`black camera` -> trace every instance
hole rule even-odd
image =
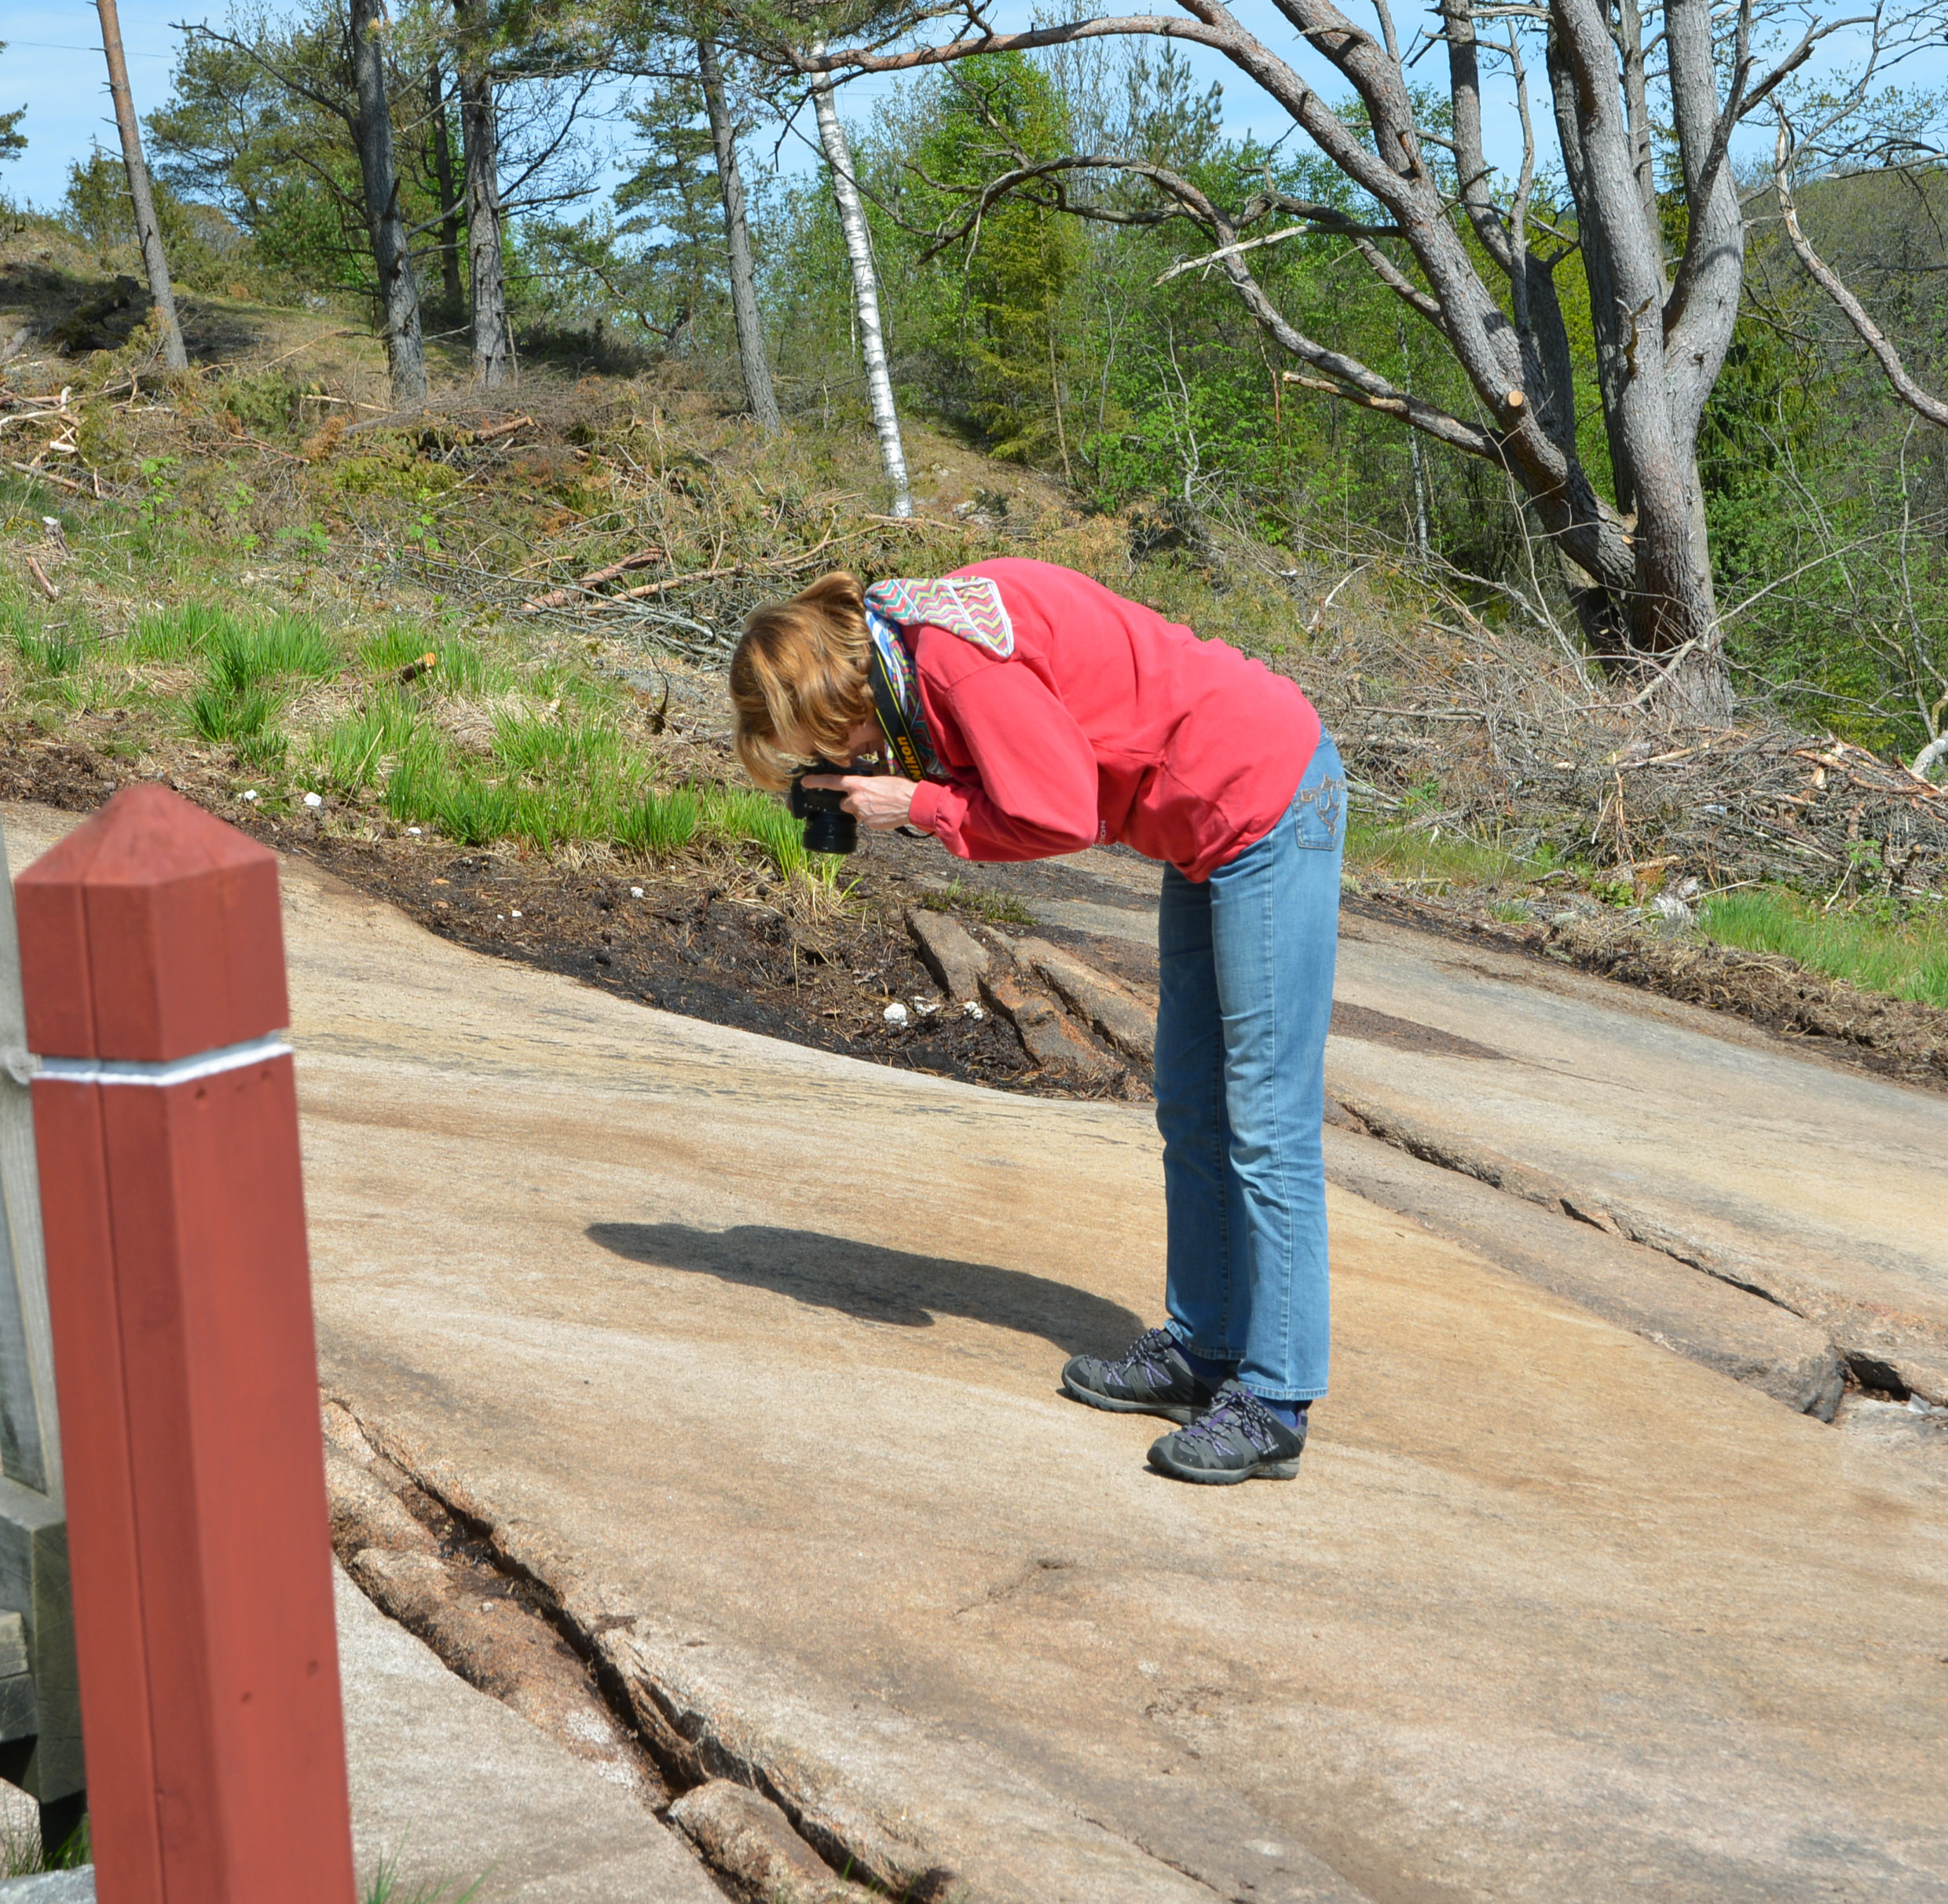
[[[804,775],[844,775],[854,770],[820,760],[793,774],[788,791],[788,805],[792,815],[803,822],[803,844],[807,852],[839,855],[851,854],[858,847],[858,822],[855,816],[844,810],[844,794],[837,789],[807,788],[803,783]]]

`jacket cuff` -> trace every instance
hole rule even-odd
[[[944,795],[947,790],[937,783],[928,782],[920,784],[914,796],[909,815],[909,823],[924,832],[932,833],[936,832]]]

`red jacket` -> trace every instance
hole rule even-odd
[[[1269,833],[1287,809],[1320,737],[1320,719],[1298,687],[1219,641],[1203,639],[1075,572],[1036,561],[1001,558],[954,572],[997,582],[1014,631],[1014,654],[1006,660],[931,624],[910,632],[925,715],[948,783],[923,784],[913,800],[910,818],[963,859],[1010,862],[1067,854],[1098,843],[1121,842],[1199,881]]]

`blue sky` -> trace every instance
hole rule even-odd
[[[115,148],[96,13],[86,0],[9,0],[0,13],[7,50],[0,56],[0,111],[24,103],[29,110],[20,129],[30,141],[27,152],[0,170],[0,192],[49,208],[60,200],[71,161],[86,156],[92,141]],[[120,0],[123,34],[138,112],[146,113],[167,99],[178,38],[171,22],[223,16],[225,7],[203,9],[180,0]],[[1215,57],[1192,49],[1192,61],[1203,78],[1225,81],[1228,129],[1237,134],[1255,130],[1276,138],[1287,123],[1234,68]],[[849,120],[865,118],[876,96],[903,82],[891,76],[855,81],[843,90],[844,112]],[[1283,47],[1292,37],[1268,5],[1248,3],[1239,13]],[[778,156],[788,171],[808,163],[808,148],[803,140],[786,138]],[[997,17],[1027,16],[1027,5],[1008,5],[997,9]],[[1323,90],[1335,91],[1328,70],[1314,74]],[[768,153],[775,134],[760,133],[757,143]]]
[[[50,208],[62,198],[70,162],[86,156],[93,141],[115,149],[96,10],[82,0],[9,0],[0,16],[7,49],[0,57],[0,111],[24,103],[29,109],[20,128],[30,141],[26,154],[0,170],[0,193]],[[167,99],[178,38],[171,21],[222,16],[225,8],[202,9],[179,0],[121,0],[123,32],[139,112],[146,113]],[[1234,68],[1215,56],[1192,48],[1191,61],[1202,79],[1224,81],[1228,130],[1276,139],[1289,122]],[[1294,48],[1292,35],[1266,0],[1238,0],[1239,16],[1294,60],[1329,97],[1342,90],[1328,68],[1306,49]],[[856,82],[844,89],[843,109],[849,120],[866,117],[874,97],[906,82],[887,76]],[[1511,163],[1518,154],[1512,109],[1495,110],[1491,101],[1488,131],[1491,158]],[[778,152],[788,172],[809,163],[810,148],[803,139],[786,138]],[[1003,0],[994,15],[1004,25],[1026,20],[1032,9],[1024,0]],[[1770,150],[1769,130],[1748,130],[1740,144],[1747,151]],[[1939,56],[1927,62],[1928,79],[1939,84],[1945,61]],[[1419,15],[1401,5],[1396,11],[1404,34]],[[756,144],[768,155],[775,131],[760,131]],[[1547,131],[1547,104],[1537,99],[1538,132]],[[1419,71],[1431,81],[1438,78],[1437,62],[1430,60]],[[1907,79],[1923,76],[1918,63]]]

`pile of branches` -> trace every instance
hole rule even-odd
[[[1898,897],[1948,895],[1948,790],[1833,734],[1804,730],[1761,702],[1743,708],[1739,725],[1713,733],[1672,728],[1646,705],[1606,691],[1566,643],[1493,629],[1462,609],[1453,620],[1423,618],[1404,632],[1367,623],[1340,638],[1318,687],[1323,710],[1366,801],[1415,829],[1456,829],[1613,866],[1644,890],[1686,874],[1717,888],[1763,879],[1828,897],[1879,891]]]

